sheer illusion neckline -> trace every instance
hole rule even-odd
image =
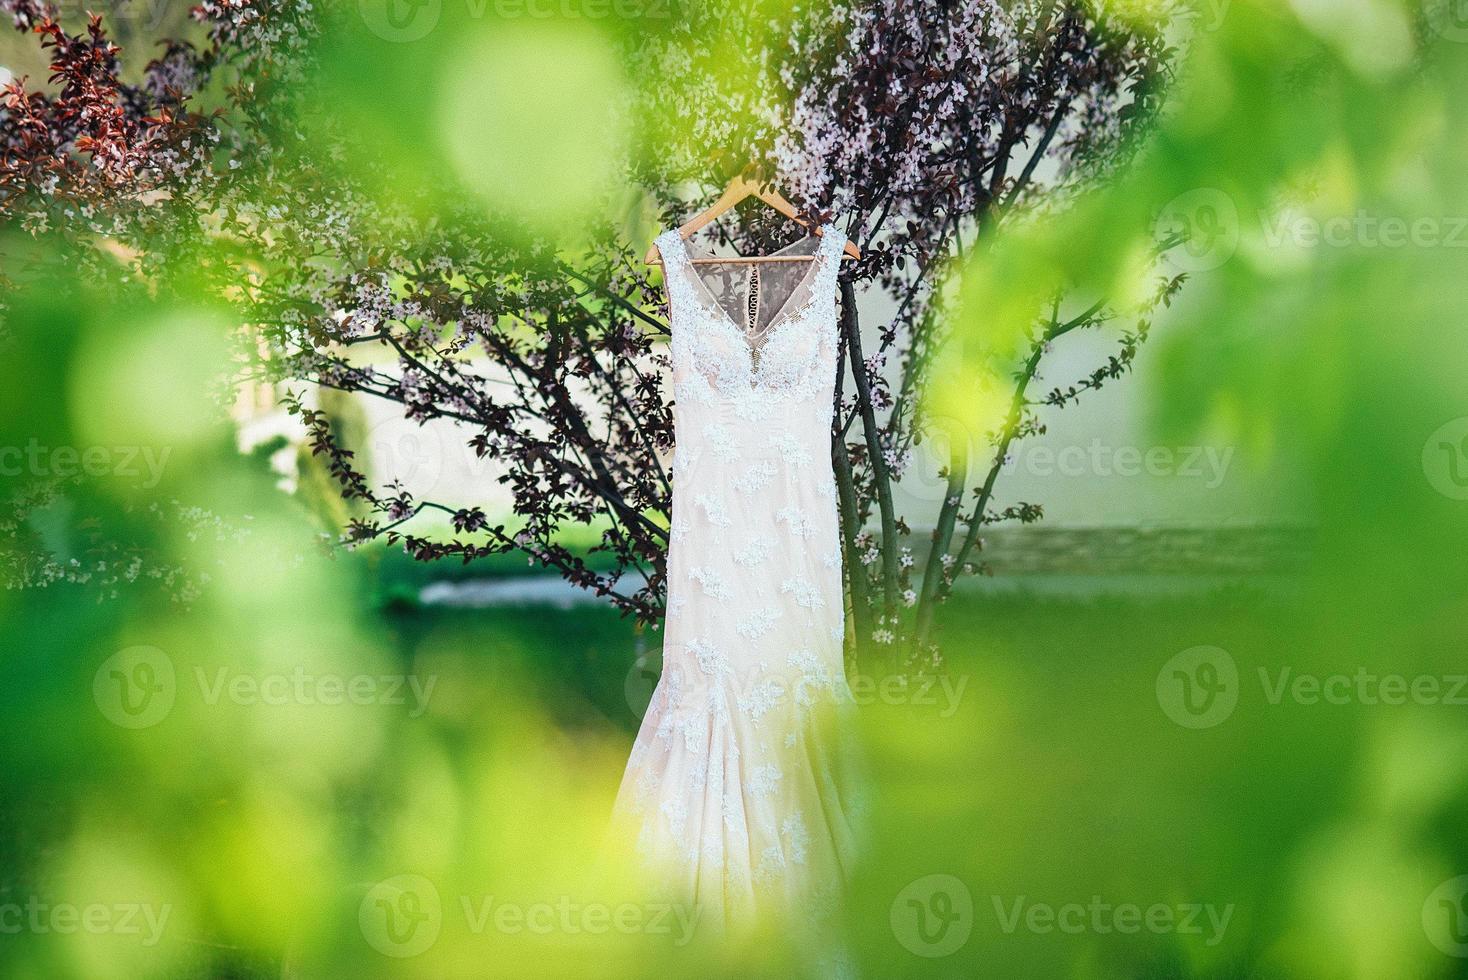
[[[819,274],[821,265],[827,259],[824,236],[830,233],[829,227],[823,226],[818,234],[811,234],[763,256],[736,256],[731,258],[757,260],[782,256],[794,249],[815,243],[816,249],[811,255],[809,265],[793,285],[788,295],[763,328],[757,331],[743,328],[698,273],[692,261],[695,257],[703,259],[718,259],[718,255],[696,255],[681,235],[671,235],[681,253],[683,272],[692,282],[693,286],[717,314],[720,322],[735,333],[750,351],[751,369],[757,371],[760,351],[782,326],[791,319],[796,301],[803,299],[807,306],[811,300],[809,288]]]

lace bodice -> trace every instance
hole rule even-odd
[[[749,271],[745,294],[738,310],[741,321],[751,315],[754,323],[738,323],[693,263],[687,246],[675,229],[656,240],[663,260],[674,325],[672,336],[675,400],[681,404],[728,399],[741,421],[767,420],[787,402],[809,400],[834,381],[837,338],[835,300],[837,268],[842,240],[831,228],[830,233],[806,239],[774,255],[787,258],[799,248],[814,247],[816,252],[810,262],[775,262],[740,264]],[[779,280],[793,272],[798,276],[778,303],[764,303],[764,295],[780,295]],[[729,293],[728,273],[717,266],[708,266],[714,279]],[[762,321],[758,308],[763,302],[765,313]]]

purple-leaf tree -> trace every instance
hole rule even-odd
[[[17,29],[38,39],[52,66],[48,81],[12,80],[0,93],[0,221],[65,245],[67,261],[160,284],[201,281],[237,310],[248,376],[275,384],[353,514],[341,536],[349,545],[382,539],[425,561],[519,552],[649,623],[661,617],[671,484],[664,462],[672,442],[662,285],[612,207],[587,217],[588,232],[571,251],[448,195],[391,202],[375,191],[371,156],[310,92],[324,14],[291,0],[212,0],[193,9],[188,37],[158,40],[161,54],[127,76],[102,18],[64,28],[54,7],[36,0],[0,0]],[[831,452],[839,492],[852,644],[921,668],[936,661],[935,612],[963,574],[984,572],[981,529],[997,521],[1038,519],[1039,504],[995,505],[995,485],[1012,442],[1043,430],[1035,409],[1062,406],[1126,372],[1147,329],[1146,308],[1122,330],[1116,354],[1080,382],[1038,397],[1030,389],[1045,355],[1063,335],[1118,318],[1100,297],[1046,304],[1013,344],[979,354],[1013,383],[1003,422],[980,440],[948,439],[942,497],[928,514],[899,514],[896,494],[916,445],[934,434],[925,399],[937,356],[954,331],[947,299],[966,258],[991,246],[1013,221],[1034,221],[1126,166],[1156,114],[1172,60],[1168,17],[1080,2],[865,2],[802,6],[714,2],[692,5],[654,31],[631,31],[616,50],[635,85],[627,115],[635,121],[620,186],[638,189],[668,227],[708,202],[731,176],[749,169],[777,184],[812,217],[836,217],[864,254],[840,273],[842,354]],[[512,502],[508,513],[489,513],[481,503],[422,499],[372,474],[317,395],[328,388],[389,402],[415,423],[453,424],[472,454],[493,461]],[[795,230],[757,210],[742,211],[716,231],[725,244],[759,251]],[[591,549],[568,547],[564,531],[575,524],[599,529]],[[1176,278],[1160,283],[1159,302],[1179,286]],[[913,541],[911,527],[932,528],[929,540]]]

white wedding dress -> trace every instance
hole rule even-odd
[[[663,671],[631,753],[616,805],[624,826],[667,890],[699,905],[701,928],[771,915],[821,918],[834,909],[854,854],[852,779],[840,720],[852,702],[843,667],[844,616],[837,502],[830,453],[837,347],[836,274],[844,236],[828,228],[775,254],[815,256],[809,260],[695,265],[676,230],[658,238],[670,302],[675,449]]]

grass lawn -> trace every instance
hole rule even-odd
[[[1444,775],[1460,747],[1440,705],[1326,702],[1292,683],[1400,663],[1400,653],[1343,638],[1301,590],[1090,599],[1059,593],[962,594],[943,610],[944,674],[905,688],[872,667],[860,671],[857,731],[870,771],[869,844],[849,897],[847,940],[865,975],[1144,978],[1447,976],[1452,965],[1422,937],[1422,899],[1465,855],[1443,851],[1444,828],[1465,806],[1462,783]],[[352,587],[379,600],[344,626],[355,644],[295,636],[285,662],[323,671],[334,664],[435,684],[420,703],[328,706],[211,702],[188,684],[245,656],[227,641],[215,658],[210,630],[237,638],[201,613],[182,614],[171,656],[180,678],[178,701],[167,721],[138,731],[60,721],[84,716],[95,663],[57,673],[50,658],[76,638],[23,623],[37,643],[8,663],[10,686],[29,685],[30,700],[7,716],[32,742],[11,771],[0,896],[59,895],[120,860],[145,893],[164,895],[174,911],[167,942],[140,950],[122,938],[26,933],[5,944],[21,976],[642,976],[657,969],[711,976],[786,976],[796,969],[776,944],[750,946],[716,962],[684,949],[576,946],[576,937],[505,935],[454,922],[453,897],[562,895],[593,853],[652,679],[636,669],[638,652],[655,652],[661,637],[600,606],[457,609],[419,605],[373,570],[355,570]],[[428,876],[445,896],[444,930],[431,951],[407,960],[382,955],[363,935],[364,888],[407,871]],[[967,910],[960,943],[944,957],[921,956],[911,892],[936,879]],[[1199,675],[1196,657],[1230,668],[1227,712],[1188,714],[1180,677]],[[103,629],[82,617],[67,630]]]

